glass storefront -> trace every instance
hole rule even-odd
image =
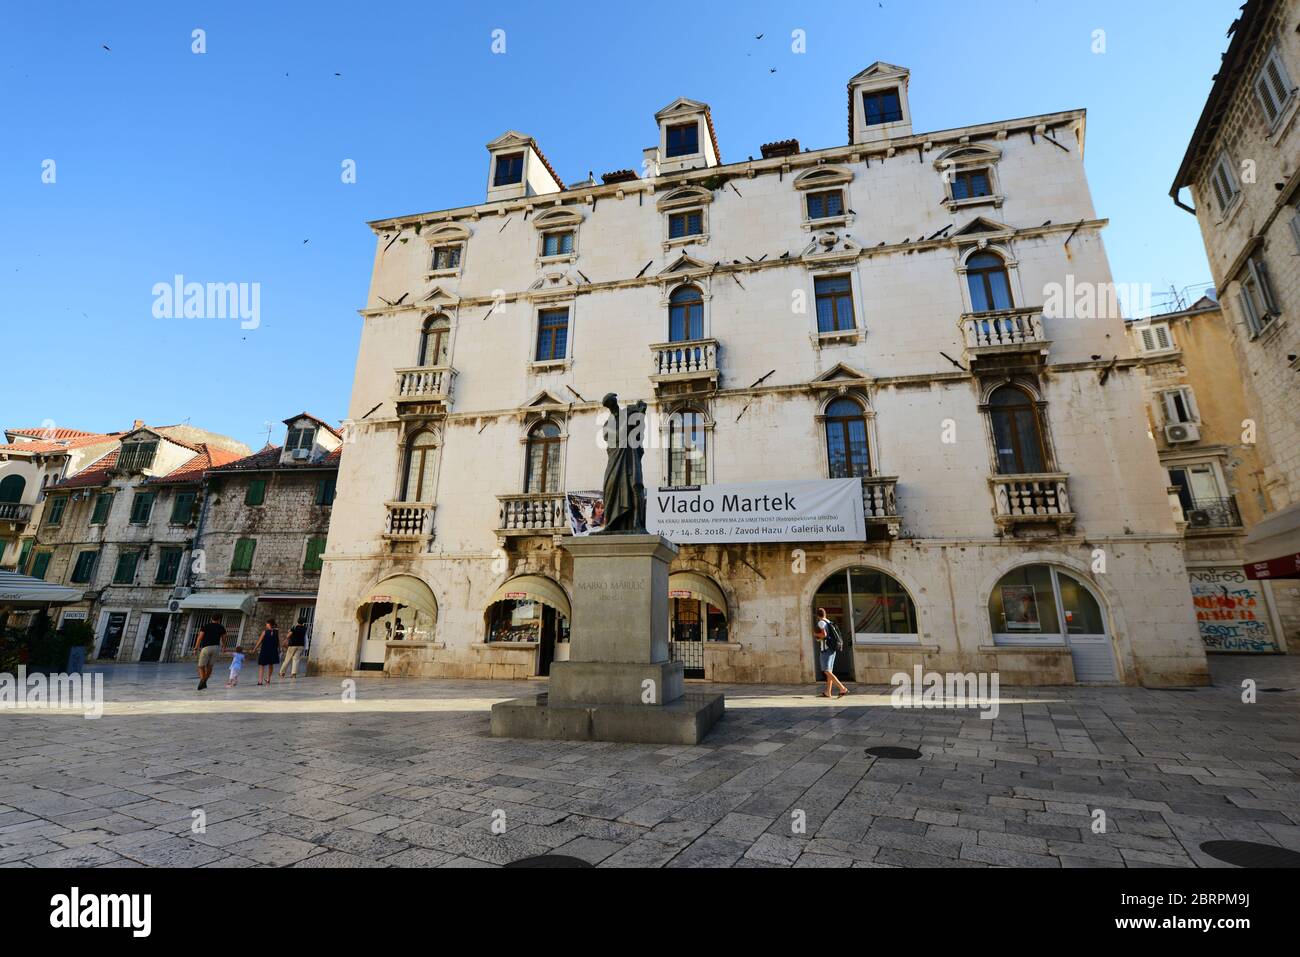
[[[402,604],[389,602],[373,602],[368,607],[368,618],[366,636],[367,640],[380,642],[408,640],[413,641],[431,641],[433,633],[433,622],[430,616],[419,610]]]

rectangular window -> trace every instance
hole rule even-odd
[[[173,585],[176,583],[180,568],[183,549],[169,547],[160,549],[158,566],[155,578],[155,584]]]
[[[133,498],[129,522],[134,525],[143,525],[148,523],[150,519],[155,496],[154,492],[136,492]]]
[[[324,506],[331,506],[335,500],[336,478],[325,478],[318,480],[315,501],[317,505]]]
[[[198,493],[191,491],[178,492],[174,501],[169,524],[176,525],[191,525],[195,519],[195,505]]]
[[[522,183],[523,173],[524,154],[520,152],[496,156],[496,161],[493,185],[497,187]]]
[[[247,506],[254,507],[260,506],[264,503],[267,483],[265,479],[252,479],[246,490],[245,503]]]
[[[306,549],[303,570],[318,572],[322,569],[322,556],[325,549],[326,539],[322,537],[313,537],[308,539]]]
[[[236,541],[230,570],[232,574],[241,573],[247,573],[251,571],[256,544],[256,539],[242,538]]]
[[[46,576],[51,559],[52,553],[47,551],[42,551],[35,554],[32,560],[32,566],[30,572],[31,577],[44,580]]]
[[[1273,49],[1269,54],[1255,80],[1255,92],[1270,126],[1275,125],[1289,104],[1293,93],[1290,80],[1277,50]]]
[[[824,333],[851,330],[855,328],[855,322],[850,279],[846,274],[838,276],[819,277],[814,280],[818,331]]]
[[[134,583],[140,556],[140,551],[127,551],[119,554],[112,583],[120,585],[130,585]]]
[[[67,503],[67,496],[58,496],[49,499],[49,510],[46,519],[46,525],[56,526],[61,524]]]
[[[1200,422],[1192,393],[1190,388],[1185,386],[1177,389],[1164,391],[1161,395],[1164,411],[1165,422],[1171,424]]]
[[[311,449],[314,445],[317,430],[313,427],[299,427],[289,429],[286,441],[286,449],[291,452],[300,449]]]
[[[692,155],[700,152],[699,143],[698,123],[694,122],[687,124],[670,125],[666,129],[666,156],[669,158]]]
[[[958,200],[991,196],[991,192],[989,173],[986,169],[960,171],[954,174],[952,185],[952,199]]]
[[[158,445],[157,441],[145,441],[123,444],[120,449],[117,466],[121,471],[130,472],[144,471],[152,465],[157,451]]]
[[[546,257],[571,254],[573,250],[574,231],[557,231],[543,234],[542,255]]]
[[[568,309],[557,309],[553,310],[543,310],[539,314],[537,344],[535,357],[537,361],[548,361],[566,358],[568,313]]]
[[[693,210],[669,215],[669,237],[673,239],[703,234],[702,221],[703,217],[702,210]]]
[[[1252,256],[1247,262],[1246,272],[1241,281],[1241,291],[1239,295],[1239,301],[1251,335],[1257,335],[1271,324],[1279,312],[1271,287],[1266,264],[1256,256]]]
[[[114,493],[110,492],[99,492],[96,497],[92,516],[90,524],[97,525],[105,525],[109,514],[114,497]]]
[[[841,189],[807,194],[807,213],[810,220],[842,216],[844,211],[843,195]]]
[[[1138,338],[1140,351],[1144,353],[1151,353],[1169,351],[1173,349],[1174,345],[1170,331],[1167,324],[1160,323],[1140,328]]]
[[[441,270],[455,269],[459,267],[461,259],[461,248],[460,244],[436,246],[433,251],[432,270]]]
[[[1228,154],[1224,151],[1219,157],[1211,173],[1210,182],[1219,208],[1221,213],[1226,213],[1234,201],[1239,191]]]
[[[20,550],[17,567],[18,573],[23,573],[35,539],[29,538],[22,540]]]
[[[864,92],[862,97],[865,121],[865,126],[870,126],[893,122],[899,122],[903,119],[899,93],[897,89],[891,89],[877,92]]]
[[[69,581],[76,584],[86,584],[91,583],[98,554],[96,550],[87,550],[79,552]]]

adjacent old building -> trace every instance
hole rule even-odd
[[[486,201],[371,223],[377,244],[351,402],[348,440],[322,574],[312,666],[321,671],[516,678],[543,674],[566,654],[572,582],[564,538],[600,518],[588,490],[599,489],[607,453],[601,444],[604,393],[647,400],[653,423],[643,465],[649,494],[743,484],[760,492],[851,480],[861,502],[847,523],[809,524],[775,542],[764,523],[738,523],[723,542],[680,540],[670,580],[672,653],[696,678],[790,683],[814,677],[813,608],[824,605],[851,639],[836,665],[846,676],[880,683],[899,670],[998,671],[1005,682],[1189,685],[1207,681],[1206,660],[1187,592],[1184,536],[1171,511],[1165,477],[1143,420],[1143,380],[1117,311],[1093,306],[1111,299],[1111,276],[1084,170],[1085,112],[1077,110],[915,133],[906,68],[877,62],[848,82],[847,144],[809,150],[779,139],[748,159],[723,158],[721,129],[707,103],[680,97],[654,115],[655,144],[638,157],[643,175],[621,170],[568,188],[532,137],[512,131],[489,143]]]
[[[1191,600],[1204,646],[1211,652],[1276,652],[1286,650],[1286,639],[1277,613],[1276,582],[1250,580],[1244,567],[1246,536],[1272,509],[1258,444],[1250,440],[1249,412],[1241,369],[1230,343],[1231,334],[1218,301],[1205,295],[1190,305],[1183,303],[1127,326],[1145,378],[1146,409],[1153,439],[1166,472],[1172,510],[1185,538]]]
[[[1258,445],[1266,513],[1249,531],[1244,548],[1247,577],[1274,582],[1272,592],[1287,642],[1300,636],[1300,324],[1300,89],[1300,0],[1249,0],[1228,32],[1232,38],[1171,189],[1173,200],[1197,216],[1215,282],[1226,311],[1229,344],[1242,374],[1251,440]],[[1193,207],[1182,200],[1183,189],[1189,190]]]

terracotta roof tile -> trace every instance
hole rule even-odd
[[[241,458],[240,454],[203,443],[201,452],[179,467],[168,474],[147,479],[145,484],[155,485],[160,484],[173,484],[196,483],[201,481],[204,473],[212,468],[228,464]]]
[[[762,158],[768,158],[795,155],[799,153],[799,141],[793,138],[764,144],[760,147]]]
[[[88,467],[56,484],[51,487],[59,489],[70,488],[96,487],[107,484],[110,478],[110,471],[116,464],[118,457],[118,449],[114,449]]]

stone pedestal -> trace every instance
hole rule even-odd
[[[579,537],[563,545],[575,559],[569,660],[552,663],[549,693],[497,704],[492,709],[491,729],[494,736],[655,743],[697,744],[724,712],[723,694],[685,692],[682,664],[668,661],[668,568],[678,549],[659,535],[637,534]]]

